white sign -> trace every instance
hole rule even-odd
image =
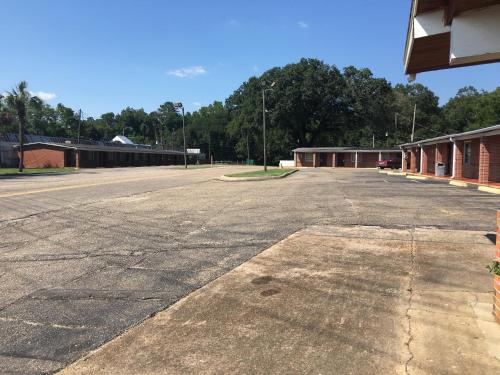
[[[200,154],[200,149],[186,149],[186,152],[189,154]]]

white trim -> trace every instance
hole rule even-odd
[[[471,136],[465,136],[467,135],[461,136],[459,136],[453,137],[458,140],[470,139],[474,139],[483,137],[487,137],[491,136],[500,135],[500,129],[498,130],[494,130],[489,132],[479,133],[475,134]]]
[[[483,136],[491,136],[500,134],[500,125],[495,125],[489,127],[470,131],[466,132],[453,134],[432,138],[421,140],[416,142],[406,143],[399,146],[401,148],[407,147],[418,146],[425,144],[440,143],[447,142],[454,139],[460,140],[477,138]]]
[[[452,174],[451,178],[455,178],[456,174],[456,155],[457,145],[455,141],[453,141],[452,164]]]
[[[465,166],[471,166],[472,152],[472,141],[470,140],[466,140],[468,141],[464,141],[463,153],[462,158],[462,165]],[[470,152],[469,157],[469,159],[466,163],[467,148],[467,144]]]
[[[422,173],[423,161],[423,146],[420,146],[420,165],[418,173]]]

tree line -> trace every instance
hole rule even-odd
[[[199,148],[207,155],[212,155],[215,160],[242,160],[250,158],[261,164],[263,151],[262,132],[262,91],[266,90],[267,143],[269,162],[276,163],[281,159],[291,159],[291,150],[297,147],[326,146],[393,147],[410,140],[415,103],[416,110],[415,140],[446,134],[471,130],[500,123],[500,87],[490,93],[470,87],[463,88],[443,106],[439,106],[439,98],[428,88],[421,84],[398,84],[394,86],[384,78],[375,77],[368,68],[361,69],[351,66],[342,70],[316,59],[303,59],[296,63],[270,69],[258,77],[252,77],[232,93],[224,102],[216,101],[193,112],[188,112],[185,117],[187,146],[191,148]],[[79,111],[60,104],[52,107],[36,97],[29,97],[26,102],[26,117],[25,134],[33,134],[77,138],[80,128],[80,139],[109,140],[122,133],[137,143],[150,144],[157,148],[177,149],[182,147],[182,119],[172,102],[167,101],[152,112],[127,107],[119,113],[104,113],[98,118],[80,118]],[[0,99],[0,134],[18,132],[19,122],[15,106],[7,98]]]

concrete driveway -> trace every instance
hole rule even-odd
[[[186,171],[162,167],[85,171],[77,175],[0,179],[0,230],[2,234],[0,245],[0,365],[5,372],[30,374],[56,371],[211,281],[221,276],[289,235],[314,225],[340,227],[363,226],[402,230],[405,234],[423,227],[479,232],[479,239],[494,228],[495,211],[500,205],[498,196],[431,182],[415,182],[399,177],[380,174],[373,170],[305,170],[284,180],[228,183],[215,180],[219,175],[244,169],[236,167],[192,170]],[[487,241],[472,267],[482,284],[489,280],[482,265],[491,257]],[[411,264],[412,255],[402,250],[403,262],[396,268]],[[491,289],[489,284],[479,291],[484,294]]]

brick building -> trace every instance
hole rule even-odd
[[[500,125],[490,127],[462,133],[447,135],[439,137],[401,145],[406,161],[403,165],[403,171],[428,175],[436,175],[436,166],[441,164],[444,168],[444,176],[459,180],[467,180],[484,184],[500,184]]]
[[[39,142],[29,143],[24,146],[24,167],[29,168],[43,168],[48,167],[59,168],[66,167],[87,168],[110,167],[144,166],[184,164],[184,153],[181,151],[157,150],[149,148],[145,148],[120,145],[78,144],[67,143]]]
[[[317,148],[298,148],[294,150],[294,162],[296,167],[340,167],[363,168],[375,168],[377,161],[387,159],[402,159],[401,152],[399,149],[367,149],[348,147],[319,147]]]

